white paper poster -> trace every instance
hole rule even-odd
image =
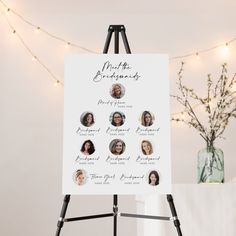
[[[102,54],[100,55],[69,55],[66,59],[65,77],[64,130],[63,177],[63,194],[126,194],[171,193],[170,136],[169,88],[168,73],[168,55],[158,54]]]

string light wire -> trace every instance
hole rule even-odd
[[[230,46],[228,45],[236,41],[236,38],[232,38],[232,39],[225,43],[222,43],[206,49],[200,50],[199,50],[196,52],[183,55],[179,56],[171,57],[170,60],[182,59],[193,56],[198,56],[196,57],[200,56],[200,54],[206,53],[208,52],[224,46],[228,46],[226,47]]]
[[[9,21],[5,14],[1,11],[1,14],[7,23],[8,25],[11,29],[13,34],[17,36],[21,43],[31,56],[32,57],[32,61],[38,61],[39,64],[49,73],[56,83],[63,85],[63,81],[62,83],[47,66],[43,63],[41,59],[40,59],[36,56],[35,55],[28,45],[26,44],[23,38],[13,26]]]
[[[85,47],[79,45],[75,43],[73,43],[51,33],[43,28],[39,26],[34,24],[28,20],[23,16],[17,12],[13,9],[10,8],[1,0],[0,1],[2,4],[6,9],[14,14],[24,22],[29,25],[33,27],[37,30],[44,33],[49,36],[64,43],[66,45],[68,45],[81,49],[90,53],[95,53],[97,54],[98,52],[91,50]]]
[[[5,7],[8,12],[12,12],[14,14],[24,22],[29,25],[35,28],[35,29],[44,33],[51,37],[64,43],[66,48],[68,48],[68,45],[81,49],[90,53],[95,53],[97,54],[100,53],[93,50],[87,48],[72,42],[68,40],[66,40],[61,37],[57,36],[53,34],[41,27],[33,23],[28,20],[22,15],[13,9],[9,8],[9,6],[2,0],[0,0],[0,1],[4,7]],[[187,54],[176,56],[170,57],[170,61],[178,60],[179,59],[183,59],[197,55],[197,59],[200,59],[200,54],[206,53],[210,51],[214,50],[223,46],[227,46],[228,48],[229,44],[230,44],[236,41],[236,37],[235,37],[226,42],[216,45],[209,48],[204,49],[195,51],[196,52],[191,52]]]
[[[34,27],[36,32],[42,32],[51,37],[64,43],[66,48],[71,47],[69,46],[75,47],[81,49],[90,53],[94,53],[98,54],[99,52],[94,51],[87,48],[71,42],[53,34],[41,27],[31,22],[24,17],[13,9],[9,8],[7,4],[4,1],[0,0],[0,2],[5,8],[7,13],[13,12],[12,13],[14,14],[24,22],[32,27]],[[54,85],[56,86],[59,84],[64,85],[52,72],[33,52],[25,42],[22,36],[15,29],[10,22],[5,14],[1,11],[1,14],[5,19],[7,23],[11,29],[13,34],[17,36],[22,44],[32,57],[32,61],[38,61],[41,66],[51,75],[54,80]],[[186,54],[178,56],[170,57],[170,61],[176,60],[178,59],[182,59],[194,56],[198,59],[200,59],[200,54],[206,53],[208,52],[224,46],[228,48],[230,44],[236,41],[236,38],[232,38],[232,39],[225,43],[219,44],[212,47],[200,50]],[[182,117],[185,113],[185,110],[180,112],[172,113],[171,115],[173,116],[180,115],[181,113]],[[194,108],[199,106],[201,104],[195,104]]]

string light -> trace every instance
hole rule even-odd
[[[225,50],[228,51],[229,51],[229,44],[227,42],[225,45]]]
[[[224,54],[227,55],[229,54],[229,44],[227,42],[224,47]]]
[[[57,87],[60,83],[59,79],[58,81],[57,79],[54,83],[54,86]]]
[[[221,56],[225,57],[229,55],[229,43],[228,42],[226,43],[223,45],[222,44],[221,51]]]
[[[35,30],[36,33],[39,33],[40,31],[40,27],[38,26]]]
[[[6,10],[6,14],[9,15],[10,15],[10,10],[11,12],[10,8],[7,8]]]
[[[35,56],[35,55],[28,45],[25,42],[23,38],[15,29],[9,21],[7,17],[2,13],[4,12],[1,12],[2,17],[3,16],[6,21],[8,25],[11,29],[13,34],[16,35],[24,47],[28,52],[31,56],[32,61],[36,61],[36,59],[38,63],[51,75],[52,79],[54,79],[54,80],[57,85],[62,84],[63,86],[63,84],[51,71],[39,58]]]
[[[182,59],[190,57],[195,55],[197,59],[200,59],[199,53],[200,54],[201,54],[209,52],[218,48],[222,48],[223,46],[225,53],[223,54],[227,54],[227,53],[229,50],[229,45],[234,42],[236,41],[236,37],[234,38],[233,38],[226,43],[221,44],[214,46],[213,47],[201,50],[200,50],[196,53],[191,53],[184,55],[180,56],[170,57],[171,62],[172,61],[178,59]],[[199,58],[198,57],[199,55]]]
[[[36,55],[35,57],[34,55],[32,58],[32,61],[36,61],[37,59]]]
[[[65,48],[68,49],[70,47],[71,43],[69,42],[68,41],[65,45]]]
[[[6,10],[6,15],[9,15],[10,12],[15,15],[23,21],[34,28],[37,33],[41,31],[42,32],[55,39],[64,42],[64,46],[67,50],[70,46],[76,47],[91,53],[99,53],[94,51],[74,43],[71,43],[64,39],[53,34],[42,28],[38,26],[37,26],[29,21],[24,17],[18,13],[14,10],[8,7],[4,2],[4,1],[0,0],[0,2],[4,7]],[[230,44],[236,41],[236,38],[233,38],[227,42],[226,43],[217,45],[207,49],[199,50],[196,54],[196,52],[178,56],[172,57],[170,57],[170,61],[176,60],[177,59],[181,59],[193,56],[195,55],[196,59],[199,60],[200,58],[199,54],[201,54],[214,50],[223,46],[225,54],[229,53],[229,44]],[[9,26],[13,29],[12,33],[13,35],[17,35],[20,40],[24,46],[30,53],[32,56],[32,61],[33,61],[37,60],[51,75],[56,81],[55,83],[57,87],[58,84],[62,84],[49,69],[46,65],[39,60],[36,56],[34,56],[32,52],[23,39],[10,24],[8,21]]]
[[[200,60],[200,57],[198,51],[196,54],[196,59],[199,60]]]
[[[172,119],[172,121],[176,121],[177,122],[185,119],[186,117],[186,112],[187,114],[186,110],[179,112],[171,113]],[[202,103],[199,103],[194,105],[193,104],[192,109],[194,109],[198,107],[202,107]]]
[[[196,56],[196,60],[197,58],[199,61],[200,57],[199,54],[207,53],[208,52],[214,50],[223,46],[225,46],[226,49],[224,50],[228,51],[229,47],[229,43],[230,44],[236,41],[236,38],[233,38],[226,43],[217,45],[206,49],[200,50],[196,53],[196,51],[192,53],[171,57],[170,56],[170,61],[173,61],[178,59],[182,59],[193,56]],[[79,45],[75,43],[69,43],[71,44],[67,46],[67,44],[69,41],[55,35],[40,27],[39,27],[41,32],[42,32],[55,39],[65,43],[65,48],[69,48],[69,46],[71,46],[76,47],[88,52],[93,53],[100,53],[87,48]],[[24,22],[29,25],[37,29],[38,27],[38,26],[29,21],[23,16],[14,10],[9,8],[4,2],[5,1],[0,0],[0,1],[5,8],[10,12],[10,11],[14,14]]]
[[[53,34],[41,27],[33,23],[28,20],[23,16],[17,12],[13,9],[11,9],[11,12],[24,22],[34,28],[34,29],[39,27],[40,28],[40,32],[42,32],[49,36],[66,44],[69,42],[69,41],[57,36]],[[100,53],[93,50],[91,50],[85,47],[79,45],[75,43],[70,43],[71,46],[78,48],[91,53]],[[4,1],[0,0],[1,3],[5,8],[10,9]]]

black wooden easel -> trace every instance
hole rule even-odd
[[[117,236],[117,216],[126,217],[138,218],[149,219],[162,220],[169,221],[173,221],[177,231],[178,236],[183,236],[180,227],[180,222],[177,215],[172,195],[168,194],[167,199],[171,211],[172,217],[157,216],[145,215],[125,213],[118,213],[118,195],[113,195],[113,212],[104,214],[86,216],[70,218],[65,218],[66,213],[67,209],[70,199],[70,195],[65,195],[62,208],[61,210],[60,217],[57,224],[57,230],[55,236],[59,236],[62,228],[65,222],[77,221],[84,220],[99,218],[109,217],[113,217],[114,221],[113,227],[114,231],[113,236]],[[112,35],[114,31],[114,53],[117,54],[119,53],[119,34],[121,34],[125,48],[127,54],[131,54],[131,51],[128,42],[126,34],[124,25],[110,25],[108,30],[108,34],[106,40],[103,53],[107,55]]]

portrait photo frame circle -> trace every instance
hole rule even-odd
[[[124,97],[126,91],[125,86],[120,83],[116,83],[112,84],[112,85],[109,92],[111,97],[113,97],[115,99],[120,99]]]
[[[148,171],[146,175],[146,181],[149,186],[154,187],[159,185],[160,183],[161,176],[159,170],[155,169],[152,169]],[[155,178],[152,177],[154,176]]]
[[[87,156],[92,155],[95,151],[95,146],[94,142],[90,139],[87,139],[83,141],[82,142],[80,146],[81,147],[80,150],[81,153]]]
[[[88,179],[87,171],[86,171],[82,168],[78,168],[73,172],[72,179],[73,177],[73,182],[78,186],[82,186],[86,184]]]
[[[110,142],[109,147],[110,152],[114,155],[121,155],[125,152],[126,146],[125,142],[123,140],[119,139],[114,139]]]
[[[155,117],[154,113],[148,110],[146,110],[142,112],[139,119],[142,126],[147,127],[148,127],[152,126],[155,122]]]
[[[111,124],[112,125],[116,127],[122,126],[125,123],[126,117],[124,113],[120,111],[115,111],[111,113],[109,117],[109,120]],[[119,117],[116,117],[117,116]]]
[[[95,116],[93,112],[89,111],[86,111],[82,113],[80,117],[80,123],[85,127],[90,127],[94,125],[95,123]]]
[[[154,146],[153,142],[149,139],[143,139],[142,141],[141,139],[140,147],[142,154],[148,156],[152,155],[154,152]]]

